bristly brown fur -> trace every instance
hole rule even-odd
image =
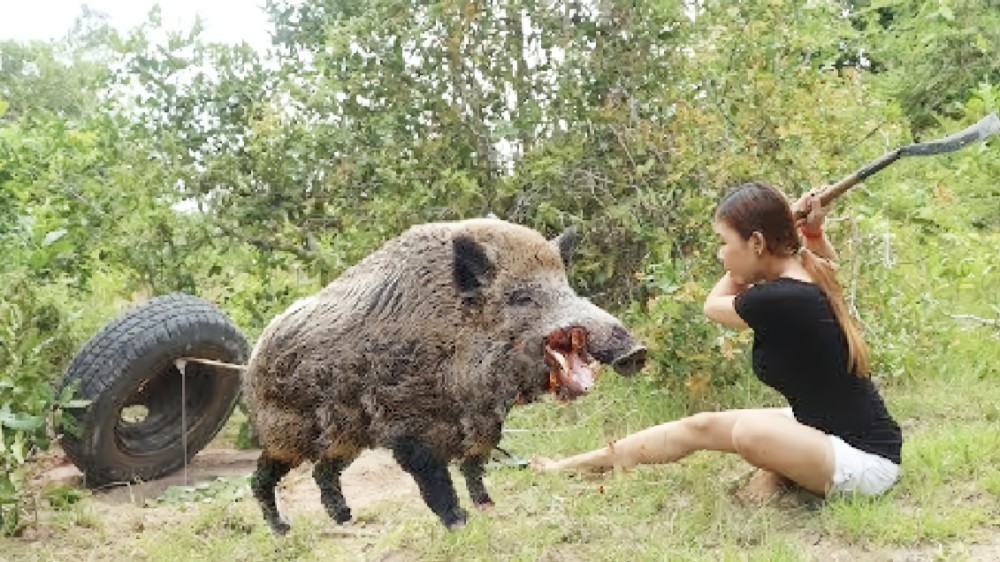
[[[544,391],[549,369],[544,360],[543,341],[553,330],[578,325],[589,331],[593,356],[613,359],[628,353],[637,345],[618,320],[572,292],[558,247],[533,230],[495,219],[416,225],[354,266],[313,297],[294,305],[265,328],[249,362],[244,385],[247,404],[263,450],[261,457],[293,466],[307,460],[337,459],[344,467],[366,447],[392,448],[403,466],[411,465],[428,505],[451,527],[464,522],[464,515],[448,498],[452,483],[441,484],[439,467],[456,458],[482,464],[501,437],[501,427],[516,398],[534,400]],[[322,471],[338,481],[321,483],[325,504],[342,505],[338,471]],[[280,516],[264,508],[266,518],[274,529]],[[480,502],[489,500],[484,492],[475,494]],[[413,460],[412,455],[431,457]]]

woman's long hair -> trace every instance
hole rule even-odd
[[[730,226],[747,241],[755,231],[762,234],[767,252],[777,256],[800,255],[803,266],[826,296],[847,340],[849,368],[858,376],[868,376],[870,367],[868,351],[860,325],[851,314],[843,295],[843,290],[836,276],[839,267],[805,248],[801,244],[791,210],[783,194],[773,187],[760,182],[750,182],[740,186],[723,198],[715,211],[715,219]]]

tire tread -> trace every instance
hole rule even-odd
[[[147,353],[167,347],[187,334],[194,341],[210,340],[234,351],[228,361],[243,363],[248,359],[249,350],[245,337],[230,319],[214,304],[192,295],[177,293],[156,297],[125,312],[105,325],[81,347],[66,369],[59,385],[60,392],[68,385],[79,382],[76,397],[93,401],[91,406],[73,415],[81,431],[80,438],[66,433],[62,438],[63,450],[84,473],[90,485],[103,485],[107,475],[115,472],[114,467],[103,466],[103,460],[93,446],[91,437],[100,420],[93,419],[98,402],[114,399],[107,395],[115,383],[129,374],[130,367]],[[199,449],[211,440],[224,423],[224,419],[210,425],[215,428],[209,436],[201,436],[202,443],[192,443]],[[232,403],[225,411],[228,418],[236,399],[234,395]],[[188,457],[193,456],[198,450],[188,450]],[[145,474],[147,480],[158,475]],[[165,473],[173,469],[167,467]]]

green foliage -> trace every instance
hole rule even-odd
[[[996,84],[1000,78],[1000,62],[996,56],[1000,46],[1000,12],[992,0],[952,0],[940,2],[927,2],[911,0],[889,0],[873,2],[856,2],[855,23],[862,31],[866,55],[872,60],[876,81],[885,85],[890,95],[895,98],[913,130],[922,137],[929,136],[941,125],[964,115],[965,104],[983,84]]]
[[[16,532],[22,523],[21,504],[25,463],[37,449],[47,449],[51,438],[51,419],[67,408],[78,408],[86,404],[73,399],[73,388],[56,396],[50,383],[54,373],[58,373],[75,345],[62,312],[53,303],[40,300],[27,279],[9,271],[0,270],[6,283],[0,289],[0,526],[4,534]]]
[[[640,337],[650,344],[650,366],[647,371],[667,388],[689,398],[689,410],[716,409],[720,389],[741,384],[749,374],[748,364],[750,333],[729,330],[707,320],[702,312],[703,303],[710,287],[698,283],[689,271],[678,271],[678,265],[655,264],[650,268],[649,280],[657,296],[651,298],[644,312],[633,312],[635,318],[630,323],[641,327]],[[711,272],[696,277],[711,279]]]
[[[42,496],[51,507],[58,511],[64,511],[69,510],[78,505],[84,499],[91,496],[88,490],[64,484],[51,487],[47,489],[43,492]]]
[[[184,505],[196,502],[201,503],[211,503],[215,502],[230,503],[244,497],[249,497],[250,488],[248,482],[248,477],[230,478],[219,477],[212,481],[190,486],[171,486],[160,497],[146,501],[146,505],[150,507],[164,505]]]

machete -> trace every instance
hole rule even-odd
[[[970,144],[984,139],[1000,131],[1000,120],[996,113],[991,113],[970,127],[941,139],[926,142],[907,145],[896,149],[871,162],[855,172],[845,177],[836,183],[826,187],[820,193],[821,204],[825,206],[855,185],[885,168],[903,156],[926,156],[952,152],[956,151]],[[795,219],[801,219],[807,215],[807,211],[795,212]]]

